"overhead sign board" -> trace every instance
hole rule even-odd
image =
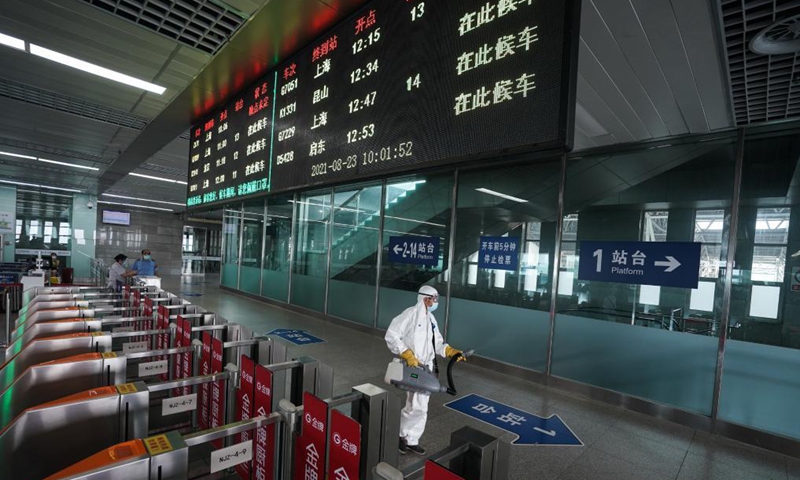
[[[582,280],[686,288],[697,288],[699,276],[701,243],[683,242],[624,242],[602,241],[580,241],[580,249],[578,278]]]
[[[507,237],[481,236],[479,248],[478,263],[479,268],[488,269],[494,269],[516,271],[519,263],[520,241],[520,237]]]

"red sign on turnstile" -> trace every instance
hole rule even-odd
[[[304,392],[304,407],[302,433],[296,444],[295,480],[305,480],[311,478],[324,479],[325,456],[327,439],[327,421],[328,407],[327,403],[308,392]]]
[[[154,305],[152,299],[146,296],[143,301],[143,316],[148,317],[144,322],[142,330],[152,330],[153,324]],[[152,337],[149,336],[141,338],[147,341],[151,349],[153,345]]]
[[[199,413],[198,423],[201,430],[208,429],[210,424],[209,414],[210,410],[210,383],[204,383],[200,386],[199,395],[199,402],[198,400],[200,415]],[[211,350],[212,336],[207,332],[203,332],[202,339],[202,353],[200,363],[200,375],[209,375],[211,372]]]
[[[428,460],[425,465],[423,480],[465,480],[460,476],[456,475],[449,470],[432,461]]]
[[[211,384],[211,399],[210,428],[215,428],[224,425],[225,400],[224,381],[216,381]],[[223,366],[223,345],[222,341],[216,338],[212,338],[211,347],[211,373],[218,373],[222,372]],[[222,448],[224,440],[220,439],[211,442],[217,448]]]
[[[169,312],[164,305],[159,305],[157,308],[157,329],[162,330],[169,330]],[[165,349],[170,348],[169,335],[168,333],[159,333],[156,337],[156,349]],[[167,381],[169,377],[167,373],[159,375],[162,381]],[[166,360],[167,356],[160,356],[157,360]]]
[[[179,315],[176,321],[177,326],[175,344],[176,348],[191,346],[191,330],[192,324],[190,320],[183,318]],[[187,378],[191,376],[192,355],[188,353],[177,355],[173,367],[173,379]],[[175,396],[187,395],[191,393],[191,387],[181,387],[172,390]]]
[[[274,480],[275,431],[274,426],[257,428],[256,433],[253,466],[253,477],[258,480]],[[264,366],[256,364],[254,377],[255,381],[254,401],[253,410],[255,416],[266,416],[272,413],[272,389],[273,373]]]
[[[134,316],[140,316],[139,310],[141,305],[141,290],[134,290],[132,293],[132,307],[134,311]],[[136,330],[143,330],[143,323],[141,320],[136,322]]]
[[[253,414],[253,406],[255,383],[255,365],[252,359],[244,355],[240,356],[240,387],[237,392],[237,401],[236,420],[246,420],[252,418]],[[246,480],[250,479],[251,464],[248,462],[235,466],[237,473],[241,479]],[[239,443],[246,442],[251,439],[251,432],[244,432],[239,435],[235,443]]]
[[[361,426],[357,421],[334,409],[331,414],[330,437],[329,435],[330,455],[327,478],[334,480],[359,480],[361,445]]]

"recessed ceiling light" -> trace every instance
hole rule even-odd
[[[51,160],[46,159],[38,158],[38,161],[55,164],[62,165],[74,168],[84,169],[88,170],[97,171],[99,170],[99,168],[80,165],[63,162]]]
[[[116,198],[149,202],[173,205],[184,207],[185,205],[182,203],[180,203],[165,201],[149,199],[136,197],[132,197],[113,194],[103,193],[102,195],[104,196]]]
[[[150,209],[156,210],[163,211],[173,212],[175,210],[165,208],[149,206],[124,203],[116,202],[102,201],[98,201],[97,204],[104,204],[124,206],[139,208]]]
[[[516,202],[521,203],[528,203],[528,200],[523,199],[484,188],[476,188],[475,190],[480,192],[502,198]]]
[[[0,183],[12,184],[15,185],[32,187],[48,189],[71,192],[80,193],[82,192],[82,190],[72,189],[69,188],[55,187],[44,185],[35,184],[19,182],[3,180],[0,180]]]
[[[136,177],[145,178],[153,180],[162,181],[170,183],[177,183],[186,184],[186,182],[170,179],[142,174],[132,172],[128,174]]]
[[[36,157],[32,156],[19,154],[8,152],[0,151],[0,155],[21,158],[25,159],[36,160]]]
[[[29,50],[31,54],[74,68],[89,73],[114,81],[138,88],[161,95],[165,92],[166,88],[99,66],[55,51],[30,43]]]
[[[25,49],[25,41],[11,36],[0,33],[0,45],[3,45],[24,51]]]

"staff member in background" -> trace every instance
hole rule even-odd
[[[119,254],[114,257],[115,263],[109,268],[108,288],[109,288],[116,292],[120,292],[125,281],[125,277],[130,277],[136,274],[134,271],[130,271],[125,268],[124,264],[128,257],[123,254]]]
[[[140,276],[157,276],[158,268],[156,262],[152,259],[150,249],[145,249],[141,251],[142,256],[141,259],[135,261],[132,267],[133,274]]]

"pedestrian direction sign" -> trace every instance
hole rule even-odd
[[[579,267],[578,278],[582,280],[686,288],[697,288],[699,275],[701,243],[683,242],[616,242],[582,241],[580,245]]]
[[[436,266],[439,262],[440,237],[414,236],[391,236],[388,247],[388,251],[389,261],[393,263],[419,264],[419,265]]]
[[[554,415],[544,418],[475,394],[471,394],[445,404],[449,408],[493,426],[517,435],[519,437],[512,443],[516,445],[581,446],[584,444],[579,439],[558,415]]]

